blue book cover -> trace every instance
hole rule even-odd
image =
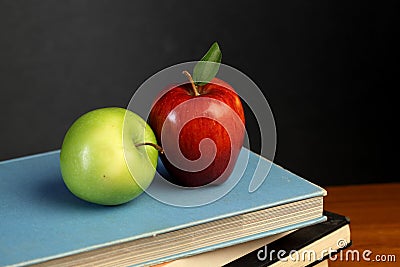
[[[317,198],[319,203],[311,218],[306,213],[298,223],[282,223],[291,221],[288,218],[252,235],[232,237],[228,240],[205,246],[201,246],[188,250],[179,251],[143,263],[151,264],[175,259],[187,255],[191,255],[303,227],[324,221],[322,200],[326,193],[324,189],[294,174],[243,147],[231,177],[222,185],[194,189],[169,188],[160,180],[155,179],[148,193],[144,193],[129,203],[119,206],[109,207],[88,203],[77,198],[68,191],[63,182],[59,166],[59,150],[16,159],[0,162],[0,266],[22,266],[39,263],[88,252],[134,241],[140,245],[141,241],[165,234],[211,223],[254,211],[274,208],[278,210],[286,205],[304,200]],[[159,198],[184,200],[188,195],[196,201],[190,206],[184,207],[156,199],[153,194],[158,194]],[[210,196],[209,191],[215,192],[214,200],[202,199],[206,196]],[[160,161],[158,168],[160,173],[165,172]],[[207,205],[200,205],[200,201],[209,201]],[[255,182],[259,185],[255,188],[250,185]],[[173,248],[173,243],[165,245]],[[169,198],[171,194],[176,198]],[[141,259],[136,260],[142,263]]]

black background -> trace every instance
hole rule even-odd
[[[399,87],[399,27],[399,13],[394,1],[370,3],[363,1],[120,1],[49,1],[0,1],[0,160],[7,159],[60,148],[65,132],[75,119],[92,109],[108,106],[126,107],[136,88],[154,73],[174,64],[199,59],[214,41],[219,42],[223,55],[223,62],[244,72],[261,88],[271,107],[276,121],[278,141],[275,162],[313,182],[323,185],[394,181],[398,155],[395,148],[397,116],[397,100],[394,93]],[[249,119],[249,128],[255,127]]]

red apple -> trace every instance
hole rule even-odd
[[[227,83],[214,77],[208,84],[196,86],[188,73],[186,73],[192,82],[176,86],[172,86],[155,101],[149,114],[149,123],[155,134],[158,142],[164,148],[164,153],[161,158],[167,170],[171,176],[171,182],[181,186],[194,187],[201,186],[212,183],[218,184],[224,182],[232,172],[243,143],[245,130],[245,122],[244,113],[241,101],[234,89]]]

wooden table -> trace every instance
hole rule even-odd
[[[338,260],[329,262],[329,266],[379,266],[383,267],[394,266],[400,266],[400,183],[392,183],[390,184],[381,184],[325,187],[328,192],[325,202],[325,209],[337,213],[350,217],[350,223],[352,246],[347,250],[358,251],[361,261],[351,260],[353,253],[348,253],[350,261],[342,261]],[[362,255],[367,249],[373,252],[369,255],[370,261],[363,260]],[[383,260],[386,258],[386,262],[378,262],[379,258]],[[394,256],[397,262],[387,262],[392,261]]]

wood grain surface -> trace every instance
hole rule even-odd
[[[400,266],[400,183],[390,183],[386,184],[381,184],[359,185],[327,187],[328,195],[325,201],[325,209],[331,211],[350,217],[350,222],[352,245],[342,253],[342,258],[338,257],[335,261],[330,261],[328,266],[380,266],[384,267],[393,266]],[[363,258],[363,253],[369,257]]]

